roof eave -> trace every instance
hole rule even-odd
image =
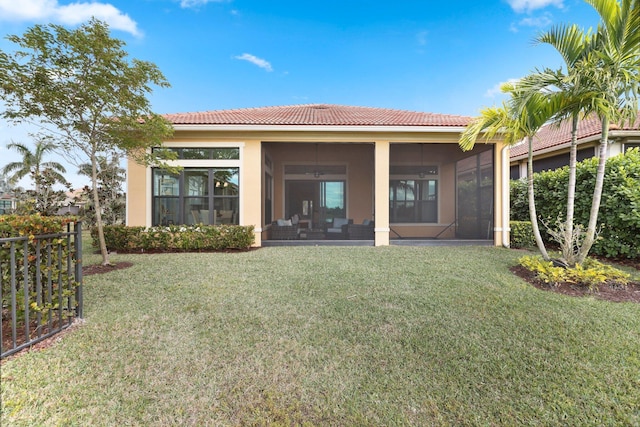
[[[362,132],[380,133],[397,132],[423,133],[428,132],[433,133],[437,132],[442,133],[460,133],[465,130],[466,126],[410,126],[358,125],[251,125],[219,124],[173,124],[174,129],[178,131],[241,131],[264,132]]]
[[[571,141],[556,145],[538,151],[534,150],[534,156],[541,155],[565,149],[571,147]],[[616,138],[634,136],[639,133],[638,131],[622,130],[613,130],[609,132],[609,139]],[[599,141],[601,138],[601,132],[578,140],[578,145]],[[518,161],[528,159],[528,152],[524,153],[510,158],[510,161]]]

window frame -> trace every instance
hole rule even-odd
[[[240,200],[240,167],[210,167],[206,168],[200,167],[194,168],[186,167],[177,176],[177,194],[161,194],[163,190],[156,191],[157,173],[164,173],[158,168],[152,168],[152,226],[172,225],[192,225],[196,223],[216,224],[217,220],[214,216],[214,212],[226,209],[216,209],[221,203],[233,208],[225,210],[232,210],[231,224],[239,224]],[[199,194],[190,194],[187,190],[187,175],[188,171],[206,171],[206,180],[203,191]],[[223,194],[224,190],[215,190],[221,188],[219,184],[226,181],[216,180],[216,173],[231,171],[233,175],[237,176],[237,189],[235,194]],[[161,200],[173,200],[171,210],[166,208],[167,204],[163,204]],[[203,212],[207,212],[208,218],[197,217],[192,213],[197,210],[199,216]],[[188,210],[195,216],[190,219]],[[158,208],[167,210],[158,212]],[[225,200],[230,201],[225,204]]]
[[[389,187],[389,223],[392,225],[435,225],[439,224],[440,217],[441,197],[440,174],[441,164],[434,164],[429,166],[414,164],[409,164],[402,165],[390,164]],[[409,222],[398,218],[398,214],[399,204],[410,202],[407,200],[400,200],[397,198],[400,182],[413,181],[418,189],[418,196],[413,201],[413,218]],[[435,188],[434,193],[426,192],[427,196],[433,195],[434,200],[423,200],[424,194],[423,188],[430,187],[431,182]],[[432,208],[434,220],[421,220],[429,209],[427,207],[432,204],[436,206]],[[419,173],[414,173],[417,171],[422,171]]]
[[[184,204],[185,194],[181,193],[184,187],[184,170],[195,169],[219,170],[224,169],[235,169],[237,174],[235,180],[237,187],[236,194],[232,196],[228,195],[215,194],[215,179],[212,172],[208,172],[208,180],[209,195],[203,196],[207,199],[206,203],[209,207],[209,220],[211,224],[217,223],[217,218],[213,218],[214,214],[213,206],[218,206],[222,203],[233,205],[231,223],[242,224],[243,218],[242,210],[243,190],[243,177],[242,168],[244,143],[232,142],[198,142],[185,146],[179,143],[165,143],[161,149],[180,150],[188,149],[221,150],[233,149],[238,153],[235,159],[180,159],[167,162],[169,166],[181,167],[182,171],[178,175],[178,193],[174,197],[178,203],[172,220],[166,222],[171,224],[188,224],[192,222],[185,218],[189,215]],[[163,221],[156,211],[160,208],[156,200],[161,196],[155,195],[155,172],[160,168],[148,168],[149,183],[147,192],[150,202],[147,212],[148,224],[155,226],[161,226]],[[236,202],[221,202],[221,201],[235,198]],[[225,213],[224,221],[228,221]]]

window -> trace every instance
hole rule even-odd
[[[624,150],[625,154],[628,150],[635,148],[640,149],[640,143],[625,143],[624,146]]]
[[[172,175],[162,170],[153,169],[153,225],[188,224],[238,224],[239,218],[239,168],[184,168],[180,174]]]
[[[400,180],[390,180],[390,223],[438,223],[438,181],[435,179],[400,179]]]
[[[0,214],[9,214],[12,210],[12,204],[11,200],[0,200]]]
[[[190,160],[195,159],[230,160],[239,160],[239,148],[235,147],[229,148],[183,148],[163,147],[161,148],[154,148],[153,152],[163,150],[176,152],[179,160],[188,159]]]
[[[570,154],[568,153],[561,154],[533,161],[533,170],[535,173],[548,170],[554,170],[570,164]],[[577,150],[576,156],[578,162],[594,157],[594,148],[592,147]]]
[[[439,165],[425,165],[422,161],[420,165],[390,165],[389,199],[390,203],[389,209],[390,223],[438,223],[438,183]]]

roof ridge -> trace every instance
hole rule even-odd
[[[349,109],[363,109],[379,111],[390,111],[439,116],[443,116],[465,118],[471,118],[471,116],[447,113],[441,113],[421,111],[387,107],[383,107],[356,105],[351,105],[327,103],[318,103],[295,104],[279,105],[272,105],[256,107],[243,107],[227,109],[218,109],[199,111],[193,111],[166,113],[163,115],[176,115],[199,114],[225,113],[236,112],[243,112],[272,109],[305,108],[321,106]]]

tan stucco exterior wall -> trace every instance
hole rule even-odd
[[[150,194],[147,194],[147,187],[149,186],[148,177],[149,174],[147,168],[137,163],[130,158],[127,163],[127,196],[126,201],[127,205],[126,216],[126,224],[130,226],[147,226],[151,225],[147,221],[148,212],[150,212]]]
[[[254,246],[261,246],[262,232],[262,176],[261,172],[262,168],[262,160],[261,141],[256,140],[245,141],[244,149],[242,151],[242,159],[240,186],[241,199],[240,202],[240,225],[253,225],[255,229],[255,235]]]
[[[391,226],[409,236],[434,236],[455,220],[455,165],[457,160],[466,156],[457,147],[458,133],[428,133],[320,132],[176,131],[175,137],[166,144],[170,146],[241,146],[240,175],[240,225],[254,225],[256,232],[256,245],[260,246],[266,235],[266,226],[263,222],[264,198],[264,173],[265,155],[271,160],[274,189],[273,219],[284,217],[284,165],[289,164],[315,163],[315,145],[320,145],[318,164],[347,164],[347,215],[357,223],[370,218],[375,220],[376,234],[375,245],[388,245],[390,237],[395,237],[389,228],[389,165],[420,164],[420,143],[426,143],[424,164],[437,164],[439,168],[439,208],[437,225],[419,225],[399,224]],[[129,160],[128,165],[127,196],[127,225],[151,226],[151,186],[149,170]],[[502,223],[501,212],[502,194],[501,189],[500,144],[495,149],[495,243],[500,244]],[[453,238],[454,229],[448,229],[440,238]]]

